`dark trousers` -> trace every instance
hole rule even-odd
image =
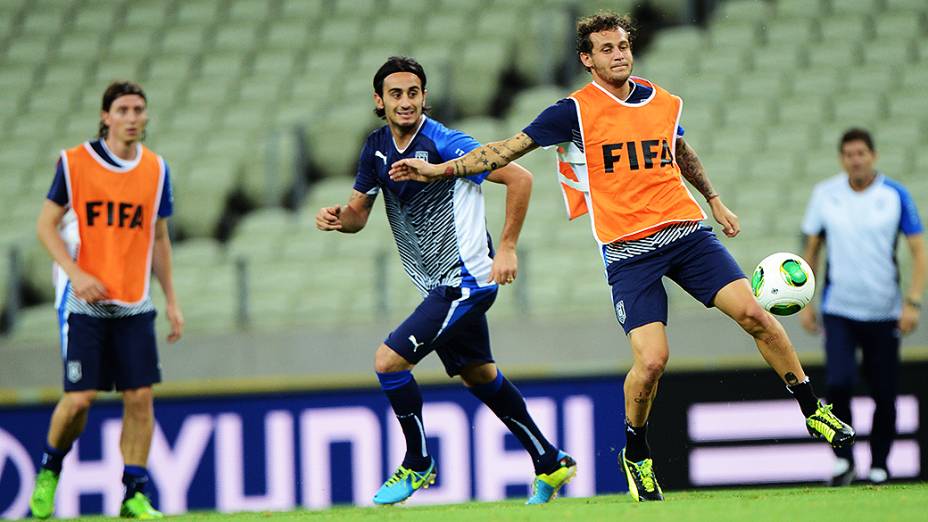
[[[838,316],[825,314],[823,320],[825,333],[827,398],[833,406],[833,412],[844,421],[852,423],[850,402],[860,374],[864,377],[875,405],[870,442],[872,468],[886,469],[888,455],[896,433],[896,402],[900,361],[900,337],[897,321],[857,321]],[[853,461],[851,448],[835,450],[836,455]],[[861,350],[862,358],[859,373],[856,356],[858,346]]]

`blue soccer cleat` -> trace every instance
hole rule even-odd
[[[537,475],[533,483],[533,493],[526,503],[530,505],[547,503],[554,499],[561,487],[568,483],[576,474],[577,468],[576,461],[569,455],[563,451],[559,451],[558,456],[559,467],[554,471],[548,474],[541,474]]]
[[[427,488],[434,483],[436,479],[435,461],[433,458],[428,469],[422,472],[418,472],[407,468],[401,465],[387,481],[382,485],[373,498],[374,504],[386,505],[404,502],[416,491],[422,488]]]

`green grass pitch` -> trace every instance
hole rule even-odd
[[[288,521],[293,520],[450,522],[495,520],[506,521],[585,521],[683,522],[687,521],[738,522],[828,521],[837,522],[872,521],[928,521],[928,482],[879,486],[856,486],[844,488],[828,488],[822,487],[709,490],[667,493],[665,503],[635,504],[627,495],[615,495],[586,498],[562,498],[547,506],[525,506],[520,501],[480,502],[452,505],[413,507],[376,507],[372,508],[338,507],[322,511],[306,511],[223,514],[208,512],[193,513],[167,518],[176,520],[207,521]],[[82,517],[76,521],[107,520],[107,517]]]

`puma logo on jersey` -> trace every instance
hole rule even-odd
[[[86,210],[86,220],[87,226],[95,226],[98,218],[102,217],[104,210],[106,215],[106,226],[116,226],[120,228],[143,228],[144,213],[143,206],[125,202],[103,201],[97,200],[95,201],[87,201],[85,206]]]
[[[424,342],[419,343],[414,335],[409,335],[408,339],[413,345],[413,352],[415,353],[419,347],[421,347],[426,346]]]
[[[386,166],[387,161],[387,157],[380,151],[375,151],[375,157],[381,158],[383,161]]]

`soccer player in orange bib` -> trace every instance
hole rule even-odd
[[[150,273],[156,274],[167,299],[166,313],[172,328],[167,341],[174,343],[181,337],[184,321],[173,288],[170,241],[167,224],[173,206],[168,167],[162,158],[141,144],[148,119],[146,95],[140,86],[131,82],[113,82],[103,94],[99,138],[61,152],[54,181],[37,221],[37,235],[69,282],[59,298],[64,372],[64,393],[53,411],[42,461],[30,503],[33,517],[46,519],[54,512],[54,498],[63,459],[85,426],[89,409],[99,391],[117,390],[123,394],[124,413],[120,447],[125,465],[122,481],[127,491],[119,514],[124,517],[149,519],[163,517],[151,504],[145,490],[148,481],[147,464],[154,424],[152,385],[161,381],[154,326],[156,312],[149,293]],[[78,233],[77,252],[71,252],[57,229],[68,210],[75,215]]]
[[[746,277],[710,228],[701,223],[706,217],[683,182],[684,177],[703,195],[726,236],[735,237],[740,229],[737,216],[725,206],[709,180],[694,150],[684,141],[679,123],[683,101],[650,81],[632,76],[632,27],[629,19],[606,11],[577,21],[577,49],[579,60],[592,76],[592,82],[543,111],[526,129],[507,140],[489,143],[459,158],[435,166],[414,158],[394,162],[390,174],[394,180],[432,180],[459,177],[504,166],[538,147],[568,144],[560,149],[559,178],[571,219],[589,213],[595,241],[600,245],[617,317],[629,339],[634,362],[625,379],[626,445],[618,457],[634,501],[663,501],[646,437],[648,416],[670,353],[666,334],[667,298],[661,278],[668,277],[707,307],[717,307],[753,336],[762,355],[798,401],[811,435],[838,447],[853,444],[854,431],[818,400],[782,325],[756,302]]]

